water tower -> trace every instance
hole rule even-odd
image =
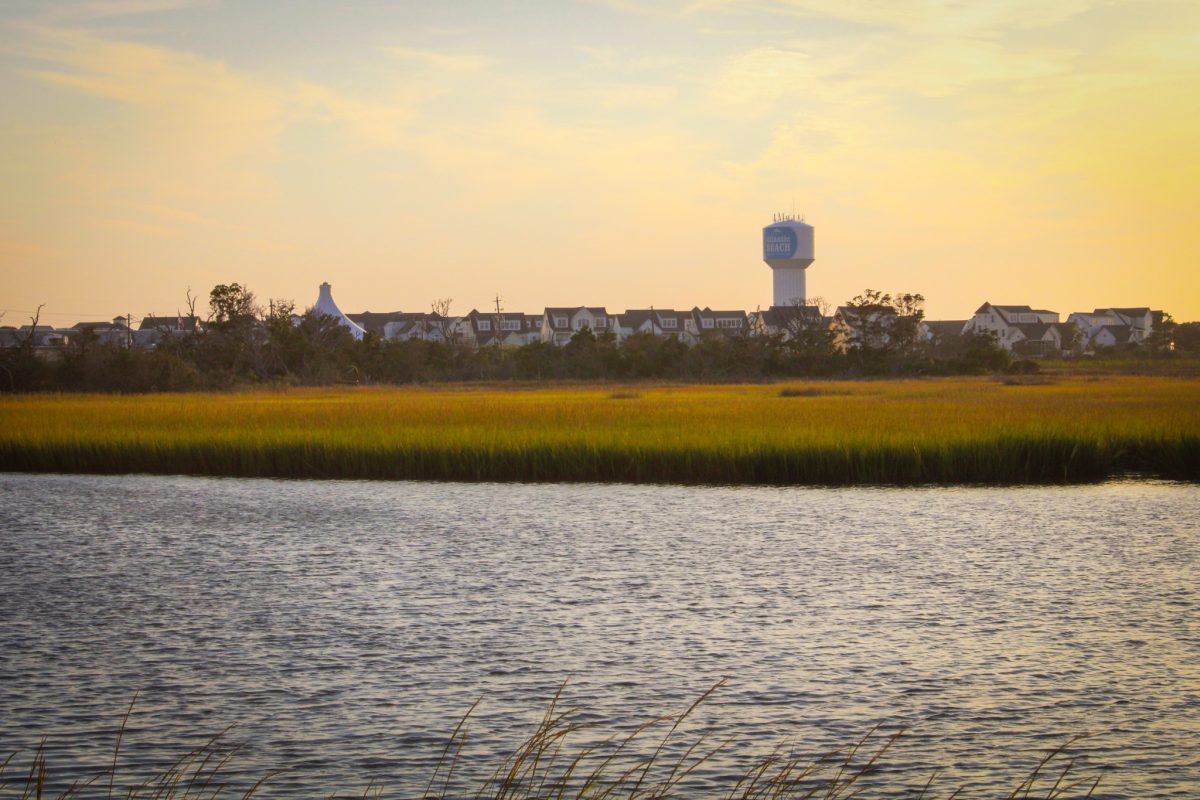
[[[806,298],[806,269],[814,261],[814,228],[803,221],[787,215],[776,215],[774,222],[763,229],[763,259],[773,271],[773,306],[780,307],[805,304]]]

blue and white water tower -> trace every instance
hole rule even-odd
[[[803,221],[787,215],[776,215],[775,221],[763,229],[763,259],[773,271],[773,306],[803,305],[806,301],[806,269],[814,260],[814,228]]]

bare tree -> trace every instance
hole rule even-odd
[[[449,343],[453,341],[453,325],[450,314],[452,298],[441,298],[431,301],[432,326],[440,333],[443,341]]]
[[[40,313],[45,304],[43,303],[38,305],[36,311],[29,321],[31,322],[29,331],[25,337],[21,344],[22,348],[28,350],[32,348],[40,318]]]

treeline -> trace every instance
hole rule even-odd
[[[522,347],[479,347],[459,341],[387,340],[369,333],[359,342],[333,318],[307,313],[296,317],[292,304],[275,300],[264,314],[246,289],[234,284],[215,287],[210,296],[210,316],[201,331],[179,335],[166,331],[153,349],[104,344],[84,331],[50,359],[29,345],[0,350],[0,391],[71,391],[128,392],[224,390],[243,386],[369,384],[397,384],[461,381],[612,380],[751,381],[775,378],[944,375],[1037,370],[1033,362],[1015,361],[991,336],[971,334],[928,340],[918,334],[919,310],[901,316],[905,323],[888,329],[889,336],[867,335],[840,352],[825,325],[812,324],[813,317],[798,316],[799,324],[785,335],[714,332],[691,344],[640,332],[619,342],[613,334],[580,330],[562,347],[539,341]],[[877,305],[888,296],[868,292],[868,298]]]

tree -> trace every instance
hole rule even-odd
[[[256,318],[259,314],[259,310],[255,304],[254,294],[247,288],[235,282],[230,284],[221,284],[214,287],[210,293],[210,320],[218,325]]]
[[[1167,352],[1173,349],[1172,345],[1175,341],[1178,325],[1169,313],[1163,312],[1161,321],[1155,325],[1143,343],[1149,352]]]
[[[784,322],[785,330],[785,345],[792,355],[810,367],[818,362],[829,358],[833,352],[833,334],[828,323],[830,312],[829,305],[823,298],[815,297],[802,302],[797,300],[790,306],[779,310],[786,315]]]
[[[457,340],[453,327],[453,321],[450,314],[452,298],[440,298],[431,301],[431,310],[432,324],[441,337],[442,342],[449,344]]]

